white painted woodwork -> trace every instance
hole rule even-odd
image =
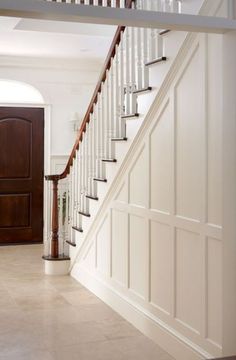
[[[198,16],[186,14],[177,14],[169,12],[158,11],[150,11],[131,9],[116,8],[104,6],[85,6],[81,4],[71,4],[67,5],[59,3],[55,4],[51,2],[43,0],[39,1],[25,0],[18,1],[14,0],[1,0],[0,9],[0,15],[3,16],[50,20],[98,24],[115,25],[122,25],[134,27],[139,27],[169,29],[173,30],[223,34],[236,29],[236,20],[227,18]]]
[[[89,236],[87,246],[82,247],[82,252],[72,271],[72,275],[81,281],[110,304],[110,297],[101,295],[107,289],[116,296],[115,309],[121,311],[126,317],[178,359],[195,359],[216,357],[222,355],[222,201],[218,198],[222,192],[222,169],[221,165],[222,151],[222,102],[218,101],[222,96],[222,68],[219,64],[218,56],[222,52],[220,36],[199,35],[189,43],[188,54],[179,59],[178,71],[174,72],[169,89],[161,100],[158,95],[141,129],[138,139],[127,158],[122,171],[113,189]],[[156,330],[148,331],[150,324],[148,319],[156,324],[156,329],[161,329],[161,336],[156,337]],[[130,303],[137,315],[127,314]],[[170,337],[176,340],[170,349]],[[182,344],[181,351],[178,350],[180,340]],[[214,72],[219,76],[213,77]],[[123,305],[118,306],[120,300]]]
[[[227,146],[223,147],[229,135],[231,148],[235,148],[235,113],[234,102],[223,77],[224,73],[229,82],[230,72],[222,67],[222,58],[231,70],[234,65],[228,56],[223,57],[222,44],[227,48],[235,39],[235,33],[225,39],[218,35],[169,34],[166,39],[160,41],[158,33],[149,29],[128,29],[122,34],[122,40],[102,88],[90,122],[72,167],[71,175],[71,214],[67,214],[66,219],[72,217],[72,224],[77,225],[75,205],[76,199],[80,197],[80,210],[94,216],[92,224],[86,219],[79,217],[79,226],[83,226],[85,236],[76,234],[75,241],[79,249],[78,254],[71,250],[75,263],[71,274],[110,304],[177,359],[201,359],[233,354],[235,347],[232,335],[235,324],[229,317],[233,313],[235,304],[230,299],[228,293],[235,299],[235,274],[231,270],[235,268],[235,218],[235,212],[234,191],[234,185],[227,175],[234,169],[235,157]],[[156,87],[156,92],[144,95],[136,100],[142,119],[124,122],[119,115],[132,113],[135,109],[136,99],[131,90],[149,84],[149,77]],[[164,54],[164,49],[170,62],[148,70],[142,60],[151,60],[159,54]],[[132,140],[125,145],[126,157],[121,144],[112,148],[110,139],[118,134],[130,136]],[[112,185],[109,190],[106,184],[100,183],[96,187],[90,184],[91,176],[110,179]],[[118,172],[115,164],[103,165],[102,158],[110,159],[114,155],[123,162]],[[101,205],[93,205],[85,198],[90,191],[102,198]],[[61,195],[59,195],[61,231],[65,239],[68,230],[63,225],[61,210]],[[212,14],[226,15],[220,1]],[[165,10],[177,9],[173,1],[164,6]],[[223,106],[230,119],[224,126]],[[229,217],[225,220],[222,214],[224,210]],[[227,165],[222,168],[222,155]],[[222,318],[225,313],[228,323]],[[118,124],[112,123],[116,117]],[[227,185],[221,186],[224,179]],[[82,184],[77,188],[78,180]],[[223,289],[227,290],[224,296]],[[139,5],[144,6],[140,0]]]

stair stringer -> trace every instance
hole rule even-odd
[[[165,225],[159,229],[166,237],[166,216],[174,218],[175,208],[165,209],[165,205],[157,211],[153,211],[154,206],[149,192],[146,196],[142,196],[150,185],[151,178],[147,179],[145,175],[150,173],[150,143],[151,134],[160,123],[160,119],[165,118],[164,124],[168,123],[170,115],[165,112],[170,109],[171,113],[176,107],[175,92],[191,65],[196,67],[196,56],[199,62],[199,76],[201,80],[202,88],[199,88],[199,96],[208,90],[205,81],[206,71],[205,71],[208,41],[208,37],[204,35],[188,34],[185,39],[162,84],[126,155],[112,184],[80,248],[72,268],[71,275],[100,297],[123,316],[156,342],[177,359],[200,359],[221,356],[222,350],[220,336],[214,334],[210,339],[203,329],[205,325],[201,324],[198,330],[198,319],[189,313],[189,322],[184,323],[174,305],[170,302],[170,309],[164,309],[161,305],[154,304],[150,287],[150,279],[145,282],[150,273],[151,252],[149,239],[152,221]],[[214,224],[211,229],[218,244],[221,239],[221,224]],[[132,278],[132,261],[139,263],[137,278]],[[185,231],[192,233],[196,232],[196,219],[191,226],[189,222]],[[135,183],[135,178],[143,184],[139,187],[130,189],[130,179]],[[170,176],[171,192],[176,185],[172,173]],[[118,254],[122,254],[123,249],[127,250],[117,259],[110,255],[114,250]],[[130,258],[135,245],[137,249],[136,260]],[[147,217],[141,228],[137,218]],[[176,244],[176,238],[166,251],[172,251]],[[172,162],[175,156],[175,149],[172,144],[171,152]],[[142,262],[143,257],[148,259],[144,266]],[[178,216],[176,221],[186,221]],[[193,114],[198,111],[197,105],[193,110]],[[135,243],[130,241],[132,237],[136,239]],[[221,254],[217,244],[217,253]],[[189,234],[191,242],[195,244],[192,238]],[[193,68],[189,74],[194,74]],[[200,100],[204,102],[203,94]],[[200,118],[205,118],[202,112]],[[162,197],[159,192],[159,202]],[[147,241],[144,247],[142,241]],[[171,237],[177,236],[172,232]],[[199,143],[199,152],[202,147]],[[173,137],[172,131],[169,137]],[[169,178],[167,172],[165,178]],[[135,198],[135,210],[133,204]],[[115,216],[115,223],[112,223]],[[166,171],[165,166],[162,171]],[[167,320],[170,316],[172,320]]]

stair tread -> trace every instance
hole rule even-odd
[[[164,35],[172,31],[169,29],[164,29],[160,31],[159,34],[160,35]]]
[[[81,228],[77,228],[79,227],[72,226],[72,230],[73,229],[79,232],[83,233],[83,229]]]
[[[133,113],[135,114],[129,114],[121,116],[122,119],[125,119],[135,117],[139,117],[139,114],[137,113]]]
[[[133,90],[133,94],[141,94],[145,92],[151,91],[152,89],[152,87],[148,87],[144,88],[138,89],[134,91]]]
[[[114,163],[118,161],[115,159],[102,159],[103,162],[110,162]]]
[[[129,139],[126,137],[123,137],[119,138],[112,138],[111,141],[126,141]]]
[[[149,66],[157,63],[166,61],[168,59],[164,56],[163,56],[161,57],[160,57],[151,61],[147,62],[145,65],[145,66]]]
[[[71,242],[70,240],[66,240],[66,244],[67,243],[72,246],[75,247],[76,247],[76,243]]]
[[[80,211],[79,210],[79,214],[87,217],[90,217],[91,215],[87,213]]]
[[[94,181],[107,182],[107,179],[103,178],[95,178],[93,179]]]
[[[100,198],[90,195],[86,195],[86,198],[98,201],[99,199]]]

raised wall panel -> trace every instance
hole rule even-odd
[[[218,55],[221,50],[221,44],[217,35],[208,35],[208,88],[210,89],[208,97],[208,200],[208,222],[220,226],[222,225],[222,126],[221,122],[222,112],[222,96],[221,92],[222,86],[222,80],[220,76],[216,76],[218,69],[222,67],[222,63],[221,59]]]
[[[199,332],[201,328],[202,308],[202,301],[203,297],[202,286],[201,244],[199,235],[191,232],[180,229],[176,229],[176,234],[176,317],[186,326],[190,328],[194,331]]]
[[[151,240],[150,255],[151,259],[150,270],[150,300],[152,304],[158,307],[168,313],[172,312],[171,311],[172,299],[172,290],[173,268],[173,241],[171,238],[171,230],[170,226],[155,222],[151,220]]]
[[[149,172],[147,147],[144,146],[138,156],[135,162],[130,171],[129,176],[129,202],[132,204],[143,207],[147,207],[148,197],[148,185],[149,177],[148,170]]]
[[[88,268],[89,271],[93,271],[95,269],[96,251],[95,242],[95,238],[94,240],[90,245],[87,250],[84,257],[83,258],[83,266]]]
[[[171,138],[172,128],[171,130],[172,122],[172,116],[169,103],[169,101],[167,105],[156,124],[150,136],[150,152],[151,156],[150,163],[150,182],[151,186],[150,193],[150,204],[151,208],[160,211],[168,213],[170,212],[171,202],[171,179],[172,175],[171,158],[171,148],[172,150]]]
[[[208,289],[208,295],[207,293],[208,303],[207,312],[208,316],[207,337],[212,341],[220,345],[222,344],[222,245],[221,241],[212,238],[208,238],[207,246],[207,250],[208,255],[207,259]]]
[[[97,257],[96,262],[97,267],[98,271],[99,271],[105,275],[109,275],[110,265],[110,224],[109,217],[107,216],[100,227],[97,233],[96,238],[97,244],[96,242],[97,247],[96,256]]]
[[[204,150],[203,142],[204,120],[203,109],[204,111],[203,90],[204,86],[201,75],[201,60],[199,46],[192,57],[188,65],[185,69],[175,89],[176,129],[176,211],[178,215],[189,218],[200,220],[201,216],[201,208],[203,192],[202,186],[203,182],[203,175],[204,167],[202,154]]]
[[[111,258],[112,264],[112,278],[121,284],[125,286],[127,282],[127,272],[128,240],[128,215],[124,212],[118,211],[113,209],[112,212],[112,260]]]
[[[130,221],[129,227],[130,231],[129,236],[129,286],[135,293],[144,298],[147,281],[147,274],[148,252],[148,236],[146,223],[145,219],[134,215],[130,215],[129,221]]]

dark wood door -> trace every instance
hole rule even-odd
[[[0,107],[0,245],[9,244],[43,242],[43,180],[44,158],[44,109],[38,108],[20,108]]]

